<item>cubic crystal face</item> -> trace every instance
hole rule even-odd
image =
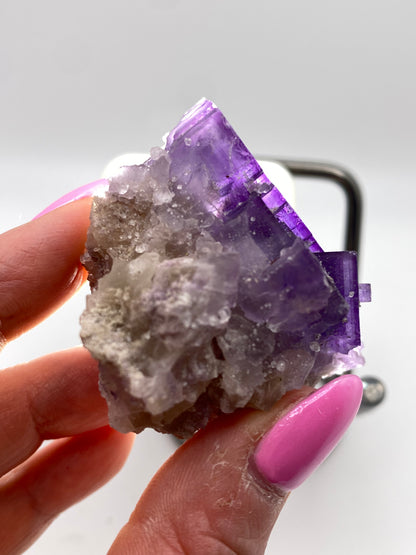
[[[273,185],[220,112],[210,101],[203,100],[187,113],[176,128],[169,134],[165,149],[153,148],[149,160],[143,165],[126,167],[110,180],[105,198],[94,198],[84,262],[92,288],[81,322],[81,340],[100,364],[100,390],[108,402],[111,425],[118,430],[138,432],[148,426],[186,439],[217,415],[245,407],[267,409],[288,390],[317,382],[323,374],[359,363],[358,285],[355,253],[323,253],[307,228]]]

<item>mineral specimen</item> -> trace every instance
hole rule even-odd
[[[358,312],[359,293],[355,252],[324,253],[295,212],[270,181],[216,106],[203,99],[185,115],[176,128],[168,135],[165,148],[152,148],[149,160],[141,166],[127,166],[110,179],[106,195],[94,198],[84,263],[88,271],[92,291],[81,319],[81,333],[84,344],[99,362],[101,392],[108,402],[111,426],[123,432],[151,427],[186,439],[215,416],[244,407],[267,409],[289,389],[316,383],[321,376],[340,368],[350,368],[361,361],[357,348],[360,344]]]

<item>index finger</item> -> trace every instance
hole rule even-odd
[[[31,328],[54,311],[76,291],[85,279],[86,274],[79,259],[84,250],[89,220],[91,200],[87,198],[61,207],[39,218],[0,235],[0,336],[9,341]]]

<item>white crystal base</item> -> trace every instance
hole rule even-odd
[[[295,207],[295,187],[294,180],[290,172],[282,165],[276,162],[261,160],[258,161],[264,172],[270,180],[279,190],[292,207]],[[146,161],[149,157],[149,153],[127,153],[119,156],[112,159],[103,170],[101,177],[108,178],[118,173],[118,171],[122,166],[131,165],[139,165]]]

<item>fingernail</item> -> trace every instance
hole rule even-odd
[[[274,425],[272,429],[263,437],[256,449],[253,459],[254,465],[264,480],[284,490],[291,490],[297,487],[319,466],[335,447],[353,420],[359,408],[362,396],[363,387],[360,378],[354,375],[345,375],[330,382],[303,400]]]
[[[68,193],[57,200],[51,204],[32,219],[36,219],[60,207],[67,204],[80,199],[90,197],[101,194],[107,189],[108,185],[108,181],[105,179],[101,179],[82,186]]]

